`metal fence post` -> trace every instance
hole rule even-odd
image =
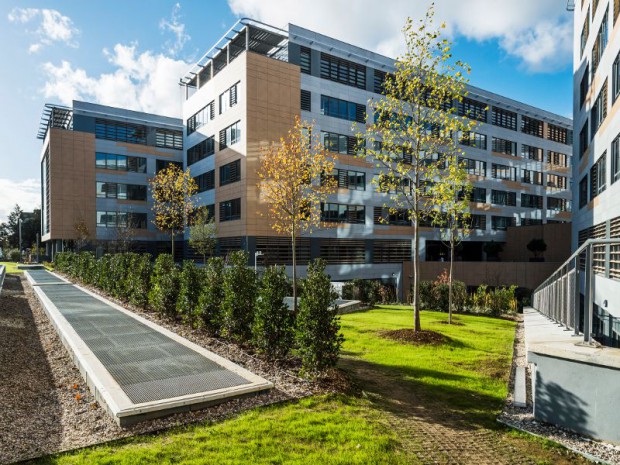
[[[579,263],[579,255],[576,255],[574,261],[575,272],[574,275],[574,293],[573,297],[574,301],[573,313],[574,317],[574,333],[577,337],[579,334],[579,326],[580,304],[580,281],[579,274],[580,276]]]
[[[592,323],[593,303],[594,296],[593,293],[593,282],[594,278],[592,265],[593,261],[592,252],[592,243],[586,247],[585,287],[584,292],[585,301],[584,321],[584,342],[589,343],[591,342]]]

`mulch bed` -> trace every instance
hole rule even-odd
[[[440,333],[428,330],[415,331],[412,329],[398,329],[400,330],[379,331],[380,336],[403,343],[406,343],[416,345],[440,345],[446,343],[449,339]]]

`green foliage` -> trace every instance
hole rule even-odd
[[[7,253],[8,259],[11,261],[15,262],[19,262],[21,258],[21,254],[19,249],[15,248],[17,249],[10,249]]]
[[[203,325],[207,331],[214,335],[219,335],[223,325],[222,304],[224,296],[223,280],[224,268],[224,260],[219,257],[213,257],[208,260],[204,270],[203,277],[204,282],[202,287],[202,291],[199,297],[198,304]]]
[[[422,308],[426,310],[432,310],[444,312],[448,312],[449,292],[449,287],[448,283],[440,281],[435,282],[431,281],[420,281],[420,299]],[[453,280],[453,287],[452,291],[453,303],[453,307],[457,312],[461,312],[465,311],[468,300],[467,289],[466,285],[461,281]]]
[[[304,291],[300,299],[299,312],[297,318],[297,335],[298,351],[302,359],[302,365],[305,372],[320,372],[336,365],[344,338],[340,332],[340,320],[337,313],[338,309],[335,300],[337,296],[331,285],[329,276],[325,272],[325,261],[319,259],[313,261],[308,265],[307,278],[304,283]]]
[[[182,316],[184,323],[188,324],[190,327],[194,327],[197,319],[200,313],[200,309],[198,305],[199,299],[201,292],[203,273],[192,260],[185,260],[179,275],[179,292],[176,304],[176,313]]]
[[[388,303],[395,300],[394,292],[387,286],[383,285],[378,280],[358,279],[354,279],[344,284],[342,292],[343,299],[358,300],[369,305],[373,305],[379,302],[384,303]]]
[[[533,253],[534,257],[538,258],[540,253],[544,253],[547,249],[547,245],[543,238],[533,238],[527,245],[527,249]]]
[[[288,279],[284,267],[271,266],[266,269],[263,276],[256,304],[255,319],[253,329],[253,339],[256,347],[270,358],[275,359],[286,357],[294,344],[295,313],[284,303],[288,288]]]
[[[127,285],[129,290],[128,299],[130,303],[141,308],[146,308],[148,304],[148,296],[152,271],[151,256],[148,254],[141,254],[131,253],[129,269],[126,277]]]
[[[255,271],[248,267],[248,253],[244,251],[236,251],[230,254],[228,266],[224,271],[222,308],[223,316],[223,329],[227,336],[239,342],[248,342],[251,338],[252,325],[254,318],[254,309],[257,287],[257,281]]]
[[[190,247],[203,256],[203,263],[206,263],[206,255],[213,253],[215,249],[217,241],[217,227],[215,222],[215,218],[208,218],[208,211],[204,210],[199,211],[193,224],[189,228],[189,243]]]
[[[89,285],[93,283],[96,277],[97,263],[94,253],[90,252],[82,252],[76,255],[73,255],[77,262],[75,265],[75,277],[80,280],[85,284]]]
[[[469,306],[472,312],[480,313],[495,316],[499,316],[503,314],[511,314],[516,313],[518,306],[518,300],[516,296],[516,286],[504,287],[499,287],[489,290],[487,285],[480,285],[470,299]]]
[[[179,271],[170,254],[160,254],[155,261],[151,282],[151,289],[149,293],[149,305],[156,311],[162,315],[171,318],[176,317],[176,300],[178,295]]]

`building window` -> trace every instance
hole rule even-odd
[[[507,228],[514,225],[514,217],[492,216],[492,230],[507,230]]]
[[[239,220],[241,216],[241,198],[224,201],[219,203],[219,221],[222,222],[235,220]]]
[[[522,182],[525,183],[539,185],[543,185],[543,173],[538,171],[523,169],[522,172]]]
[[[102,119],[95,119],[95,134],[96,138],[116,141],[146,145],[146,126]]]
[[[326,79],[362,89],[366,89],[366,67],[362,65],[343,59],[325,53],[321,53],[320,77]]]
[[[521,156],[526,159],[538,161],[543,161],[543,149],[541,148],[531,146],[524,144],[522,144]]]
[[[582,77],[580,84],[580,107],[584,105],[590,86],[590,82],[589,65],[587,65],[584,74]],[[614,70],[616,69],[614,62]],[[615,72],[614,75],[615,77]]]
[[[195,177],[194,179],[198,187],[197,193],[201,193],[215,188],[215,170],[211,170],[207,172]]]
[[[471,131],[468,132],[460,133],[460,137],[459,140],[461,145],[478,148],[478,149],[485,150],[487,149],[487,135],[478,133]]]
[[[325,150],[336,153],[354,155],[357,144],[357,140],[356,137],[321,131],[321,135],[322,145],[324,146]]]
[[[219,100],[219,114],[223,114],[225,112],[230,108],[237,104],[238,86],[239,82],[238,82],[232,86],[221,94],[220,93]]]
[[[365,190],[366,186],[366,176],[364,172],[342,169],[335,169],[332,174],[328,175],[330,177],[335,178],[338,188],[346,188],[350,190]]]
[[[521,121],[521,132],[527,134],[542,138],[544,137],[544,126],[543,121],[523,115],[522,114]]]
[[[597,35],[595,41],[592,51],[592,75],[594,75],[600,62],[602,55],[607,44],[608,36],[608,9],[603,18],[602,22]]]
[[[97,211],[96,214],[97,227],[118,228],[147,229],[147,214],[145,213],[124,212],[110,211]]]
[[[590,201],[596,197],[600,194],[605,191],[606,187],[606,151],[602,155],[592,167],[590,170]]]
[[[300,69],[302,73],[307,74],[311,74],[311,49],[307,47],[301,46],[300,49]]]
[[[361,123],[365,122],[365,116],[366,109],[365,105],[355,103],[323,95],[321,97],[321,114],[351,121],[355,121]]]
[[[517,131],[517,113],[497,107],[493,107],[492,112],[492,118],[491,122],[493,125]]]
[[[589,142],[588,133],[588,122],[586,119],[586,121],[582,127],[579,138],[579,155],[580,159],[581,159],[587,150]]]
[[[468,174],[477,176],[486,177],[487,166],[486,162],[467,158],[464,158],[460,160],[463,163],[464,167]]]
[[[214,136],[212,136],[187,149],[187,162],[188,166],[193,164],[214,154],[215,150]]]
[[[307,111],[311,111],[311,91],[301,89],[301,110]]]
[[[567,178],[563,176],[548,173],[546,174],[547,186],[548,188],[557,189],[567,189]]]
[[[187,136],[194,132],[199,128],[215,118],[215,103],[216,102],[212,101],[199,111],[190,117],[187,121]]]
[[[553,211],[570,211],[570,202],[566,199],[547,197],[547,209]]]
[[[183,148],[183,136],[182,131],[169,130],[157,128],[156,131],[156,146],[159,147],[182,150]]]
[[[333,203],[321,203],[321,221],[326,222],[331,222],[355,224],[365,224],[365,207],[362,205],[348,205]]]
[[[528,218],[521,218],[521,226],[541,225],[542,223],[542,219]]]
[[[219,146],[220,150],[221,150],[240,141],[241,137],[240,121],[238,121],[224,129],[220,130],[219,137]]]
[[[492,139],[492,151],[495,152],[509,155],[516,156],[516,142],[511,141],[494,137]]]
[[[572,139],[571,132],[569,129],[552,124],[549,123],[547,126],[547,139],[553,141],[561,143],[567,145],[572,145]]]
[[[612,142],[611,147],[611,183],[615,183],[620,177],[620,135],[619,133]]]
[[[405,209],[391,209],[387,207],[374,207],[373,212],[373,223],[376,225],[384,225],[407,226],[411,226],[412,224],[409,218],[409,211]]]
[[[547,163],[553,165],[563,167],[568,167],[568,159],[567,155],[559,152],[549,150],[547,153]]]
[[[387,73],[383,71],[375,69],[374,72],[374,77],[373,88],[374,92],[379,94],[383,94],[385,90],[385,81],[387,77]]]
[[[492,190],[491,200],[493,204],[507,206],[516,206],[516,193],[514,192],[501,191],[497,190]]]
[[[584,50],[586,45],[589,33],[589,23],[590,9],[588,8],[585,19],[583,27],[582,28],[580,45],[581,44],[580,54],[583,55]]]
[[[183,164],[180,162],[160,159],[156,160],[156,174],[163,170],[168,168],[172,166],[176,166],[177,167],[181,170],[183,170]]]
[[[458,103],[458,115],[463,116],[480,121],[486,122],[487,118],[487,107],[484,103],[465,97]]]
[[[219,168],[220,186],[222,186],[236,182],[240,181],[241,177],[240,159],[224,165]]]
[[[503,165],[492,163],[492,177],[496,179],[516,181],[517,178],[516,173],[516,168],[505,165]]]
[[[528,194],[523,192],[521,195],[521,206],[525,208],[542,209],[543,207],[543,197],[539,195]]]
[[[582,179],[579,184],[579,208],[583,208],[588,202],[588,175],[586,174]]]
[[[486,203],[486,189],[484,188],[478,187],[474,187],[471,191],[470,198],[469,200],[473,202],[484,203]]]
[[[105,153],[97,152],[96,155],[96,169],[102,169],[134,172],[139,173],[146,173],[146,158]]]
[[[470,217],[470,227],[471,229],[480,230],[486,230],[486,215],[476,214],[471,214]]]
[[[592,107],[591,112],[591,137],[593,138],[605,118],[607,114],[607,80],[605,80],[600,92]]]

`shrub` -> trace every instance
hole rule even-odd
[[[256,304],[256,310],[253,331],[253,340],[257,348],[270,358],[275,359],[285,357],[290,351],[294,342],[295,315],[284,302],[288,288],[288,279],[283,267],[272,266],[265,269]]]
[[[96,272],[97,262],[95,257],[92,252],[82,252],[73,256],[76,261],[76,273],[75,277],[82,281],[83,283],[88,284],[93,284],[96,276]]]
[[[299,312],[297,316],[297,340],[299,353],[302,359],[303,370],[307,372],[319,372],[335,365],[338,359],[342,343],[344,339],[340,332],[340,325],[335,302],[337,295],[332,288],[329,277],[325,272],[325,262],[319,259],[310,263],[308,267],[307,278],[304,284],[304,291],[300,299]]]
[[[434,283],[431,294],[433,299],[433,309],[444,312],[448,312],[449,302],[449,284],[445,283]],[[467,299],[467,289],[465,284],[461,281],[454,280],[452,286],[453,310],[460,312],[464,310]]]
[[[142,308],[146,308],[148,301],[148,294],[150,287],[150,283],[152,271],[151,258],[149,254],[142,254],[130,253],[130,264],[126,279],[129,290],[128,300],[132,304]]]
[[[219,257],[213,257],[208,259],[203,275],[204,282],[198,302],[199,311],[204,326],[207,331],[214,335],[219,335],[222,328],[222,303],[224,295],[223,283],[224,263],[223,259]]]
[[[19,250],[20,249],[10,249],[7,254],[9,261],[15,262],[19,262],[21,258],[21,254]]]
[[[355,300],[359,300],[364,303],[371,305],[373,305],[378,301],[384,302],[385,289],[384,291],[380,282],[375,280],[355,279],[343,285],[343,299]]]
[[[471,311],[479,313],[490,313],[490,298],[487,292],[487,285],[481,285],[477,287],[475,292],[471,298]]]
[[[432,310],[436,309],[436,305],[433,294],[434,283],[428,279],[424,281],[420,281],[419,285],[420,301],[420,305],[422,309]],[[411,289],[411,299],[413,299],[413,289]]]
[[[494,316],[498,316],[504,313],[516,313],[518,305],[515,295],[516,286],[513,285],[508,288],[504,287],[498,287],[491,292],[490,299],[490,313]]]
[[[69,253],[67,252],[56,253],[54,259],[54,268],[55,270],[63,273],[67,273],[69,266]]]
[[[229,266],[224,270],[222,307],[223,317],[223,328],[227,335],[236,341],[243,342],[250,340],[254,313],[254,306],[257,288],[256,275],[253,269],[248,268],[248,254],[244,251],[235,251],[229,255]]]
[[[192,260],[185,260],[179,275],[179,291],[176,303],[176,313],[182,316],[184,323],[188,324],[190,327],[194,327],[196,319],[199,315],[198,301],[201,294],[201,289],[202,273]]]
[[[176,317],[176,303],[178,292],[178,280],[179,271],[170,254],[160,254],[155,261],[151,282],[151,289],[149,293],[149,305],[156,311],[162,315],[172,318]]]

